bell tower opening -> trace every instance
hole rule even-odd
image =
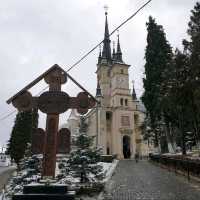
[[[130,137],[125,135],[124,137],[123,135],[123,154],[125,159],[129,159],[131,156],[130,143],[130,139],[131,141]]]

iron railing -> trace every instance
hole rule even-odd
[[[185,175],[185,177],[186,175],[189,181],[192,175],[193,176],[199,178],[200,178],[200,160],[196,159],[193,159],[195,160],[186,157],[180,156],[176,156],[176,157],[160,155],[150,154],[149,157],[150,161],[152,161],[159,164],[163,167],[165,167],[170,171],[174,171],[176,175],[178,173]]]

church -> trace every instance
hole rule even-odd
[[[148,146],[143,139],[140,127],[145,117],[145,110],[140,101],[137,100],[134,85],[132,91],[129,86],[129,69],[130,65],[126,64],[123,59],[119,36],[118,37],[116,51],[114,47],[111,53],[111,41],[109,35],[109,29],[108,25],[107,12],[105,14],[105,31],[104,35],[103,48],[99,55],[96,70],[97,79],[96,98],[99,102],[97,106],[89,111],[86,115],[86,121],[88,125],[88,135],[95,137],[94,145],[98,147],[102,148],[103,154],[110,155],[116,155],[117,159],[134,158],[136,152],[141,156],[148,154]],[[74,118],[75,114],[73,109],[69,119]]]

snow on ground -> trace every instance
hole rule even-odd
[[[111,177],[118,163],[118,160],[115,160],[111,163],[100,162],[100,163],[103,167],[103,173],[105,176],[103,180],[103,182],[107,182]]]
[[[199,151],[193,152],[195,151],[187,151],[187,153],[184,157],[191,160],[198,160],[199,161],[200,160],[200,156],[198,155],[200,155]],[[166,153],[161,155],[173,157],[179,156],[183,156],[181,152],[177,153]]]
[[[112,175],[117,165],[118,161],[119,160],[115,160],[111,163],[101,162],[97,163],[99,164],[103,167],[102,172],[104,175],[104,177],[102,181],[104,183],[108,181]],[[79,178],[75,178],[70,175],[67,176],[64,177],[66,178],[64,178],[60,181],[58,182],[59,184],[62,183],[60,184],[65,183],[70,183],[72,187],[75,184],[80,182],[80,179]],[[92,175],[91,178],[93,178]]]
[[[111,163],[102,162],[98,163],[103,167],[103,173],[105,177],[104,178],[102,181],[104,183],[106,183],[111,177],[118,163],[118,160],[115,160]],[[73,178],[73,177],[69,175],[70,176],[67,176],[58,183],[60,184],[64,183],[63,184],[67,182],[70,183],[71,186],[75,185],[75,184],[80,182],[79,178]],[[6,198],[3,198],[2,194],[0,194],[0,200],[6,200]],[[88,199],[88,200],[92,198],[86,197],[82,198],[85,200]],[[59,170],[57,166],[57,173],[59,173]],[[31,183],[34,184],[39,184],[37,183]]]

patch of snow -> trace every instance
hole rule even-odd
[[[171,156],[182,155],[182,153],[180,152],[178,153],[165,153],[161,155],[167,156]]]
[[[101,164],[103,167],[103,172],[105,176],[105,177],[102,181],[102,182],[106,182],[111,178],[114,171],[119,161],[117,160],[115,160],[111,163],[109,163],[101,162]]]

